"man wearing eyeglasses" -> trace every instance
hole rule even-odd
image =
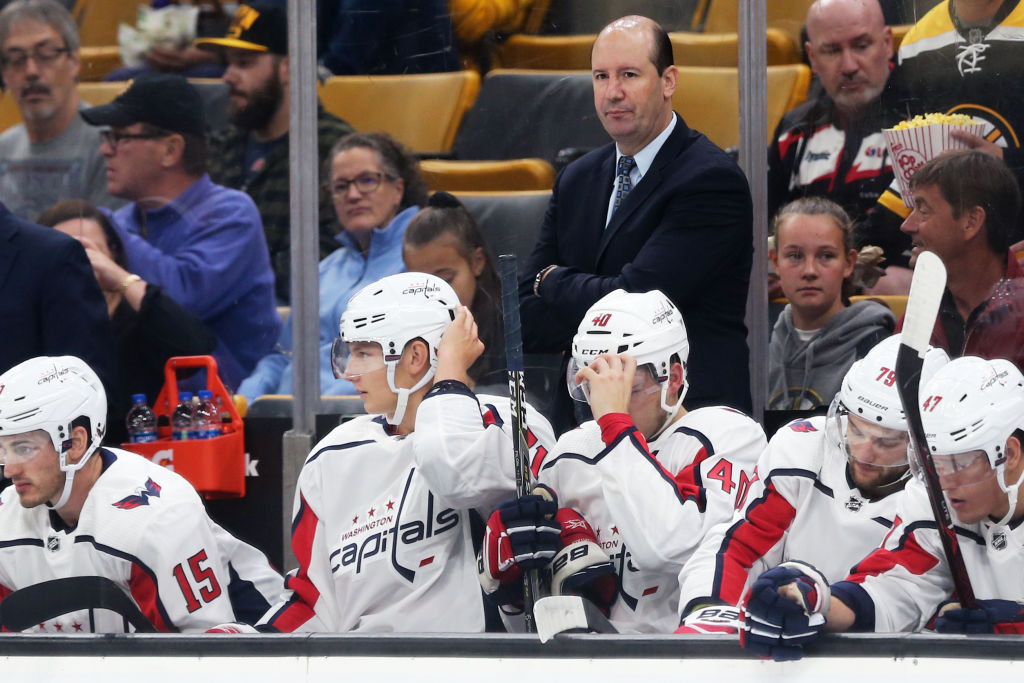
[[[80,102],[76,84],[79,71],[79,42],[76,25],[66,9],[53,0],[19,0],[6,6],[0,14],[0,70],[8,97],[14,97],[24,122],[0,134],[0,200],[17,216],[32,221],[43,210],[59,200],[77,198],[113,208],[122,204],[107,194],[103,160],[98,151],[99,133],[85,124],[77,115]]]
[[[199,316],[219,337],[214,353],[222,379],[234,388],[275,345],[281,326],[274,299],[273,278],[260,217],[254,204],[246,194],[214,184],[206,173],[206,125],[201,97],[195,87],[178,74],[145,74],[135,79],[126,91],[109,104],[84,110],[80,115],[91,125],[103,127],[100,151],[105,158],[108,192],[133,202],[111,214],[134,273],[125,278],[124,289],[141,279],[158,285],[182,306]]]
[[[221,38],[204,38],[196,41],[197,47],[220,50],[227,65],[223,78],[229,89],[230,126],[211,135],[210,175],[214,182],[249,193],[260,211],[276,280],[275,290],[280,305],[290,304],[290,200],[288,135],[290,122],[289,69],[287,34],[287,14],[284,7],[256,0],[240,5],[225,36]],[[354,129],[318,105],[317,120],[318,153],[321,169],[333,143]],[[340,231],[328,192],[321,189],[319,215],[320,259],[339,247],[335,237]],[[322,185],[329,179],[321,177]]]

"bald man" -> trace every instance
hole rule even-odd
[[[785,203],[800,197],[812,195],[825,196],[837,202],[857,221],[871,208],[892,179],[892,170],[881,129],[901,119],[888,105],[886,87],[892,67],[893,47],[891,31],[885,24],[879,0],[818,0],[809,8],[806,20],[808,38],[805,48],[813,69],[825,91],[786,114],[777,128],[769,154],[769,216],[774,215]]]
[[[752,254],[751,198],[745,176],[728,156],[702,134],[689,128],[671,106],[677,80],[670,41],[663,28],[646,17],[630,16],[613,21],[599,33],[592,50],[592,73],[595,109],[612,143],[594,150],[566,167],[556,182],[538,242],[528,262],[520,289],[524,344],[528,352],[568,352],[574,333],[588,308],[610,291],[644,292],[657,289],[665,293],[682,312],[691,342],[690,399],[695,405],[726,405],[749,411],[750,395],[744,314]],[[569,426],[556,415],[554,421],[562,428]]]

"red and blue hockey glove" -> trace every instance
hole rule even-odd
[[[737,607],[725,605],[705,605],[692,610],[686,617],[675,633],[680,634],[700,635],[717,634],[737,634],[742,625],[740,619],[740,611]]]
[[[996,599],[978,600],[975,609],[963,609],[958,602],[948,602],[940,607],[939,614],[934,624],[934,630],[941,633],[985,634],[1024,634],[1024,604],[1009,600]]]
[[[546,487],[537,486],[535,493],[502,503],[488,519],[483,545],[478,560],[478,578],[486,593],[499,605],[515,604],[522,601],[522,570],[546,567],[562,547],[560,524],[553,518],[558,508],[554,493]]]
[[[555,519],[560,524],[562,548],[551,563],[552,583],[552,595],[576,595],[586,598],[608,616],[612,604],[618,595],[617,578],[614,566],[607,555],[598,544],[596,536],[590,524],[577,512],[570,508],[562,508],[557,511]]]
[[[788,561],[761,574],[748,592],[743,611],[743,629],[740,633],[741,645],[758,655],[780,661],[801,659],[803,645],[814,640],[824,626],[831,598],[831,593],[826,578],[813,566],[799,561]]]

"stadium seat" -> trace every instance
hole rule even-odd
[[[736,68],[714,67],[681,67],[679,71],[679,81],[673,97],[673,108],[680,113],[690,126],[702,132],[724,149],[737,145],[739,136],[739,94],[738,73]],[[767,82],[767,131],[773,131],[784,114],[805,100],[811,77],[810,68],[802,64],[768,66]]]
[[[913,26],[913,24],[905,24],[901,25],[896,25],[890,26],[893,38],[893,49],[897,51],[902,41],[905,36]]]
[[[117,37],[119,23],[137,24],[138,8],[143,0],[77,0],[72,10],[72,15],[78,25],[81,46],[110,46],[118,44]]]
[[[802,45],[801,32],[808,8],[813,4],[813,0],[772,0],[767,3],[767,27],[780,29],[789,35],[795,45]],[[739,0],[703,0],[694,15],[694,30],[703,25],[703,32],[737,32]]]
[[[494,69],[485,76],[476,102],[468,112],[456,136],[454,146],[455,158],[462,160],[502,160],[540,157],[557,168],[565,163],[559,159],[559,153],[572,155],[579,150],[585,151],[607,143],[609,139],[595,112],[590,71],[569,71],[563,72],[532,70]]]
[[[516,34],[496,48],[493,58],[495,67],[554,70],[590,70],[591,48],[596,35],[543,35],[537,36]],[[700,66],[738,66],[738,37],[736,33],[713,33],[669,32],[673,48],[674,61],[677,65]],[[771,65],[801,62],[801,53],[787,34],[779,29],[768,29],[767,34],[767,63]]]
[[[551,196],[551,191],[533,191],[529,192],[455,192],[456,196],[461,200],[476,222],[494,257],[506,253],[515,253],[520,264],[524,263],[533,249]]]
[[[498,161],[471,161],[425,160],[421,162],[421,170],[431,189],[435,191],[442,190],[450,192],[469,191],[516,191],[549,190],[553,187],[555,172],[552,166],[542,159],[517,159]]]
[[[464,70],[455,72],[402,75],[364,76],[336,76],[328,79],[319,89],[321,101],[327,110],[344,119],[360,131],[384,131],[417,153],[424,155],[444,154],[450,151],[463,116],[474,102],[480,87],[480,77],[475,71]]]
[[[117,68],[123,66],[119,49],[115,44],[108,46],[83,46],[80,50],[80,64],[79,77],[80,81],[98,81]]]

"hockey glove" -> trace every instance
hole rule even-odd
[[[680,634],[737,634],[741,626],[739,608],[725,605],[705,605],[690,612],[675,633]]]
[[[758,655],[780,661],[801,659],[803,644],[814,640],[824,625],[831,598],[831,593],[826,578],[811,565],[797,561],[789,561],[765,572],[754,582],[747,596],[743,611],[743,629],[740,633],[741,645]]]
[[[552,595],[576,595],[586,598],[608,616],[610,608],[617,596],[617,579],[614,567],[607,555],[600,547],[591,526],[579,513],[570,508],[562,508],[557,511],[555,519],[560,524],[562,548],[551,563],[552,583]]]
[[[535,493],[502,503],[488,519],[483,545],[478,560],[478,578],[486,593],[499,605],[514,604],[522,600],[521,578],[523,569],[541,568],[547,565],[562,546],[559,523],[552,519],[558,508],[553,492],[546,487],[537,486]]]
[[[987,634],[1024,634],[1024,604],[1008,600],[996,599],[978,600],[975,609],[963,609],[958,602],[948,602],[941,606],[934,627],[935,631],[942,633]]]

